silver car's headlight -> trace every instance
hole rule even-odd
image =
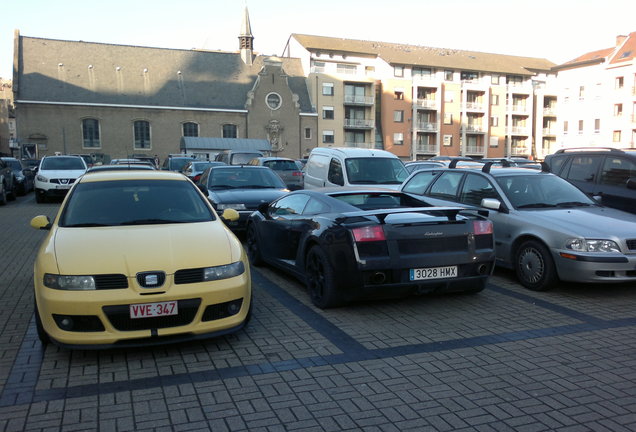
[[[37,177],[36,177],[38,181],[44,182],[48,182],[48,178],[45,177],[41,175],[37,175]]]
[[[226,265],[204,268],[204,281],[212,281],[216,280],[225,279],[238,276],[244,273],[245,269],[244,265],[242,261],[239,261],[234,263]]]
[[[96,290],[95,280],[93,276],[86,276],[84,275],[80,276],[58,275],[45,273],[43,281],[44,285],[52,289],[67,290]]]
[[[241,203],[232,203],[228,204],[217,204],[217,209],[220,210],[230,209],[241,210],[245,210],[246,208],[245,204]]]
[[[566,248],[576,251],[583,252],[616,252],[621,253],[620,249],[618,245],[615,241],[602,239],[584,239],[578,238],[576,239],[570,239],[566,244]]]

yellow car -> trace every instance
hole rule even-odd
[[[98,348],[155,344],[218,336],[240,330],[250,318],[252,292],[249,264],[241,243],[217,215],[208,200],[195,185],[182,174],[163,171],[133,170],[87,173],[75,182],[52,224],[46,216],[37,216],[30,222],[34,228],[51,230],[38,251],[34,267],[35,315],[39,340],[71,348]],[[238,212],[230,209],[223,212],[222,219],[238,220]]]

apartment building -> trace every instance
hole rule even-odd
[[[544,154],[551,153],[559,148],[580,147],[636,147],[636,31],[626,36],[618,36],[614,47],[587,53],[554,68],[557,75],[552,87],[555,91],[559,100],[556,145],[546,150]]]
[[[296,34],[291,34],[283,56],[300,58],[304,69],[308,71],[308,86],[313,106],[318,114],[318,146],[348,146],[386,149],[405,159],[425,159],[437,155],[458,155],[476,157],[536,156],[538,152],[534,145],[536,88],[552,81],[554,63],[544,59],[437,48]],[[545,92],[540,101],[539,109],[548,130],[555,122],[544,109],[545,104],[556,109],[556,96]],[[552,146],[551,136],[547,133],[545,146]]]

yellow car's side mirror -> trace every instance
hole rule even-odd
[[[236,221],[238,220],[240,216],[237,210],[233,209],[225,209],[222,214],[221,216],[224,220],[231,221]]]
[[[32,227],[36,229],[46,229],[46,230],[50,229],[51,225],[50,221],[48,217],[44,215],[38,215],[32,219],[30,223],[31,227]]]

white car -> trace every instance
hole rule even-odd
[[[47,156],[42,159],[39,166],[35,180],[35,192],[36,202],[41,203],[45,202],[49,197],[64,197],[76,179],[85,173],[87,169],[86,164],[82,158],[78,156]]]

